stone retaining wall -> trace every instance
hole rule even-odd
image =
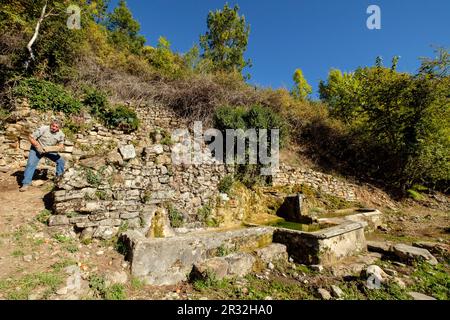
[[[172,165],[170,133],[175,129],[192,127],[184,119],[180,119],[173,111],[162,106],[141,104],[135,108],[141,123],[140,129],[136,132],[127,134],[121,131],[108,129],[95,121],[90,115],[85,113],[69,116],[62,114],[55,115],[67,124],[78,123],[84,129],[80,133],[68,134],[62,155],[67,161],[66,173],[54,193],[54,208],[59,217],[53,217],[51,224],[56,225],[75,225],[80,231],[87,229],[96,234],[111,235],[124,223],[131,228],[137,228],[139,224],[146,224],[145,218],[148,212],[154,212],[154,207],[169,204],[184,216],[185,221],[194,221],[199,209],[215,201],[218,195],[218,183],[226,175],[233,172],[233,168],[219,163],[206,155],[202,165],[178,166]],[[26,101],[19,103],[12,115],[12,120],[0,134],[0,170],[21,171],[25,167],[30,145],[26,137],[42,124],[48,124],[55,113],[31,110]],[[273,178],[273,185],[282,185],[305,184],[327,193],[353,201],[358,200],[358,186],[312,170],[297,168],[281,165],[280,170]],[[54,174],[54,164],[49,161],[42,161],[39,168],[47,169],[50,177]]]

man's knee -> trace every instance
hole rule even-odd
[[[64,168],[65,164],[65,160],[61,157],[56,161],[57,166],[61,167],[59,168]]]

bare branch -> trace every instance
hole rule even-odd
[[[45,13],[46,13],[47,4],[46,2],[42,9],[41,15],[37,22],[33,36],[27,45],[27,48],[30,54],[30,58],[26,61],[25,66],[26,70],[27,69],[31,60],[35,61],[35,57],[32,48],[32,46],[36,40],[39,33],[40,26],[42,22],[45,18],[46,17]]]

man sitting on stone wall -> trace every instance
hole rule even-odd
[[[64,159],[57,153],[64,150],[64,142],[65,136],[61,130],[61,123],[54,119],[49,126],[42,126],[30,135],[29,136],[29,140],[31,144],[27,165],[24,173],[24,177],[20,191],[22,192],[27,190],[31,184],[34,173],[39,162],[42,157],[46,157],[56,163],[56,176],[59,177],[64,173]]]

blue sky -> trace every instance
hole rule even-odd
[[[326,79],[328,72],[331,68],[338,68],[345,71],[351,71],[359,66],[372,65],[378,55],[383,57],[385,64],[389,65],[393,56],[397,55],[401,56],[398,69],[402,71],[415,72],[420,64],[418,57],[423,56],[433,56],[432,45],[450,47],[450,0],[444,0],[317,0],[228,0],[229,5],[238,4],[251,28],[248,49],[245,56],[252,59],[253,67],[247,70],[251,75],[250,83],[274,88],[281,87],[289,88],[293,85],[292,76],[296,68],[301,68],[310,84],[316,91],[319,80]],[[206,18],[209,11],[222,8],[226,1],[218,0],[177,0],[173,1],[161,0],[128,0],[127,4],[141,25],[141,32],[147,39],[149,45],[155,45],[159,36],[163,35],[171,42],[173,51],[185,52],[199,41],[199,35],[206,31]],[[381,30],[369,30],[366,26],[366,20],[370,15],[366,13],[367,7],[372,4],[378,5],[381,9]],[[110,5],[114,5],[119,1],[113,0]]]

